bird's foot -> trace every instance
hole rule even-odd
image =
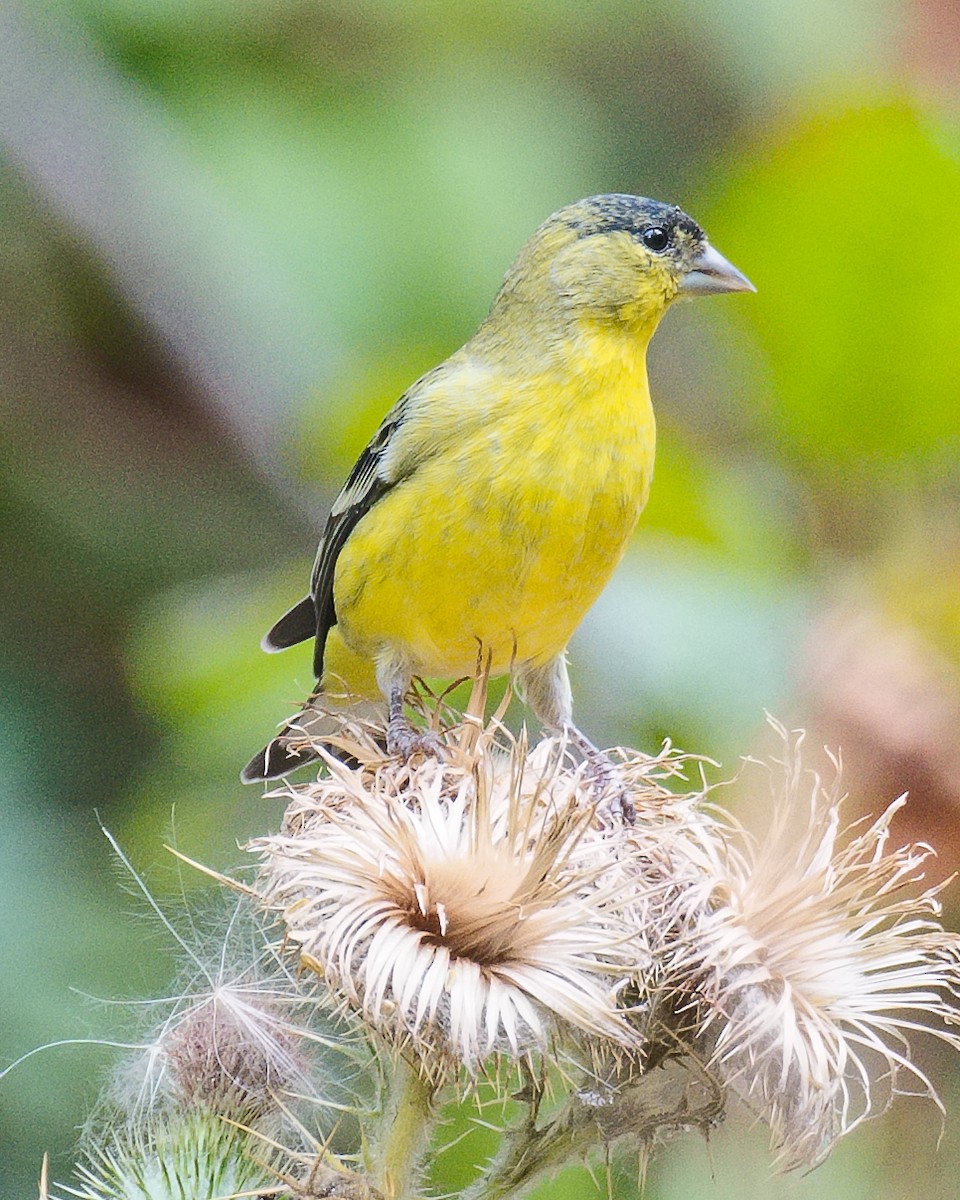
[[[610,823],[632,825],[636,817],[636,812],[631,793],[615,763],[599,750],[596,757],[588,756],[587,778],[595,797],[598,812],[603,820],[609,819]]]
[[[585,777],[593,793],[598,817],[606,824],[618,823],[631,826],[637,816],[630,789],[616,763],[574,727],[568,727],[567,734],[572,744],[580,750],[587,766]]]
[[[399,756],[403,762],[409,761],[414,755],[421,754],[443,760],[446,754],[446,748],[440,736],[432,731],[417,730],[405,716],[391,718],[387,727],[387,750],[389,754]]]

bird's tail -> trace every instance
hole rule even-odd
[[[277,778],[318,759],[320,755],[315,748],[317,742],[338,735],[347,720],[378,721],[382,724],[384,717],[384,704],[359,698],[347,704],[319,689],[308,700],[298,715],[285,725],[280,731],[241,771],[241,780],[245,783],[260,782]]]
[[[347,721],[356,720],[384,722],[385,714],[372,663],[351,651],[342,640],[335,626],[328,635],[323,677],[316,691],[311,694],[300,711],[243,769],[240,777],[244,783],[260,782],[280,777],[319,758],[315,745],[318,740],[336,736]]]

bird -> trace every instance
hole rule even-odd
[[[387,702],[386,749],[403,757],[440,751],[436,734],[417,730],[405,713],[405,699],[416,677],[455,678],[473,674],[482,659],[493,676],[509,674],[535,717],[549,730],[565,731],[587,756],[598,751],[574,723],[567,659],[567,642],[621,559],[647,500],[655,458],[655,423],[645,363],[648,344],[666,310],[678,297],[756,291],[748,279],[711,245],[701,227],[679,207],[639,196],[611,192],[562,207],[538,227],[511,264],[484,320],[467,343],[413,384],[391,409],[356,462],[329,513],[315,559],[308,594],[281,617],[261,642],[270,653],[313,638],[316,688],[301,710],[240,773],[245,783],[275,778],[319,757],[310,731],[329,729],[332,697],[348,694]]]

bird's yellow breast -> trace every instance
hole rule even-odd
[[[339,556],[334,585],[334,601],[343,639],[354,651],[378,661],[401,662],[415,674],[454,676],[474,671],[480,651],[492,655],[494,673],[525,664],[538,665],[559,654],[618,563],[647,498],[654,463],[655,425],[648,390],[643,337],[631,340],[600,333],[584,338],[547,371],[520,379],[497,370],[498,386],[465,404],[462,431],[384,496],[359,522]],[[416,414],[422,431],[430,430],[430,413]]]

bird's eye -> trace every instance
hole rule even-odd
[[[644,230],[641,236],[644,245],[649,249],[655,252],[660,252],[664,250],[669,243],[670,239],[666,230],[658,226],[653,226]]]

